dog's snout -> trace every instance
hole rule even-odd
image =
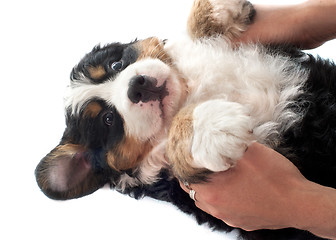
[[[136,103],[141,102],[139,101],[146,102],[157,99],[158,92],[158,88],[156,86],[157,82],[156,79],[148,76],[142,75],[136,75],[131,79],[129,83],[128,96],[131,102]]]
[[[142,87],[146,87],[144,86],[148,85],[149,80],[147,79],[150,78],[144,75],[137,75],[131,79],[129,85],[132,86],[139,88]]]

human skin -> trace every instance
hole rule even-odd
[[[258,143],[253,143],[234,168],[227,171],[213,174],[207,183],[201,184],[190,184],[190,188],[196,190],[195,201],[196,206],[233,227],[238,227],[248,231],[263,229],[278,229],[292,227],[309,231],[316,235],[327,238],[336,239],[336,189],[325,187],[312,182],[304,178],[296,167],[286,158],[273,150]],[[187,193],[189,190],[181,182],[181,186]]]
[[[284,44],[294,45],[302,49],[310,49],[315,48],[336,37],[336,0],[310,0],[299,4],[293,5],[283,5],[279,6],[271,5],[255,5],[256,15],[253,24],[240,36],[234,41],[237,43],[245,43],[250,42],[266,44]]]

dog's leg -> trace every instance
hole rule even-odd
[[[240,35],[240,33],[246,30],[248,25],[252,22],[255,12],[252,4],[244,0],[195,0],[188,19],[188,31],[190,36],[195,39],[221,35],[231,40]]]
[[[215,172],[224,171],[235,165],[236,161],[241,158],[248,146],[253,141],[252,126],[252,122],[245,108],[240,104],[223,100],[211,100],[195,106],[195,105],[186,107],[179,112],[174,119],[170,130],[167,145],[167,156],[171,163],[174,173],[179,179],[191,182],[197,182],[206,180],[208,173]]]

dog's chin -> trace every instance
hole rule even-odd
[[[141,104],[143,108],[148,108],[144,109],[147,113],[142,118],[144,123],[148,123],[143,125],[144,128],[137,135],[143,140],[155,140],[159,141],[166,136],[169,127],[171,123],[172,119],[175,114],[174,108],[171,104],[170,98],[168,96],[159,101],[151,101],[145,104]]]
[[[139,114],[136,114],[137,119],[136,123],[131,129],[137,129],[137,133],[135,135],[139,137],[139,139],[143,141],[150,140],[155,140],[160,141],[166,136],[172,120],[179,108],[180,91],[178,86],[171,82],[171,79],[169,79],[166,84],[167,94],[162,95],[159,99],[151,101],[145,102],[147,103],[140,102],[135,105],[133,110],[134,110]],[[128,124],[131,123],[127,120]],[[140,121],[143,124],[139,124]]]

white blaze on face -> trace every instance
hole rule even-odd
[[[159,132],[163,129],[174,113],[175,108],[179,101],[180,93],[179,83],[170,67],[158,59],[154,59],[148,58],[132,64],[119,75],[110,86],[110,96],[105,97],[107,101],[114,104],[125,120],[126,129],[130,135],[135,136],[141,139],[146,139],[154,137]],[[162,92],[162,96],[157,99],[150,100],[145,102],[140,101],[136,103],[134,103],[129,99],[127,94],[130,80],[137,75],[147,76],[156,80],[156,88],[163,87],[166,89]]]

